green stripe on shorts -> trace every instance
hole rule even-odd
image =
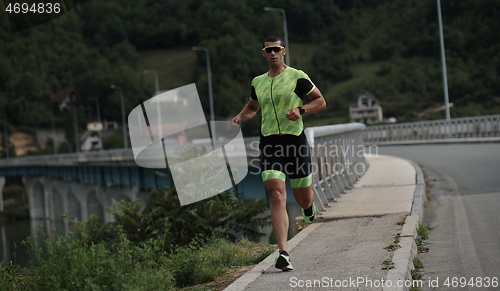
[[[312,174],[309,175],[309,176],[302,178],[294,179],[290,179],[292,189],[293,188],[298,188],[307,187],[311,185],[312,183]]]
[[[275,170],[266,170],[261,173],[262,179],[264,181],[268,180],[269,179],[277,178],[280,179],[285,182],[286,178],[286,176],[283,172]]]

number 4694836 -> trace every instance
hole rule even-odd
[[[30,6],[28,3],[9,3],[7,7],[6,8],[6,12],[11,13],[19,14],[20,13],[26,14],[27,13],[60,13],[61,11],[60,3],[35,3]]]

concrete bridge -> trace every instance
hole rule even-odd
[[[50,155],[34,157],[22,157],[0,160],[0,195],[7,176],[21,176],[27,191],[30,208],[30,218],[35,219],[43,219],[58,220],[64,212],[70,217],[86,220],[93,214],[100,216],[105,222],[113,219],[111,214],[105,210],[115,200],[134,201],[138,198],[147,198],[149,190],[164,187],[172,187],[173,183],[168,179],[158,176],[157,172],[168,175],[168,169],[150,169],[137,166],[135,162],[132,150],[127,149],[80,153]],[[240,198],[256,199],[264,195],[264,188],[254,187],[257,177],[250,175],[246,179],[237,185],[235,192]],[[257,138],[247,138],[246,142],[248,146],[249,159],[256,156],[255,151],[256,147],[250,143],[257,142]],[[4,206],[0,204],[0,211]],[[0,198],[0,203],[4,200]]]
[[[86,220],[93,214],[100,216],[105,222],[113,220],[112,216],[105,208],[111,206],[113,200],[133,201],[139,198],[147,198],[150,189],[165,187],[172,187],[173,183],[167,179],[158,176],[155,172],[169,174],[168,169],[150,169],[136,166],[132,150],[127,149],[104,151],[14,158],[0,160],[0,177],[13,176],[22,176],[27,191],[30,208],[31,219],[57,221],[64,212],[70,217]],[[363,147],[361,135],[366,126],[360,124],[347,124],[309,128],[305,130],[309,140],[312,153],[314,190],[318,209],[324,210],[330,202],[335,201],[344,191],[352,186],[367,166],[363,155],[354,152],[357,147]],[[263,186],[258,165],[258,137],[245,138],[245,149],[232,149],[232,154],[247,155],[248,173],[244,179],[233,188],[237,197],[248,199],[257,199],[268,195]],[[288,184],[289,201],[293,202],[292,192]],[[364,164],[359,169],[355,168],[358,163]],[[0,180],[0,191],[4,187]]]
[[[111,221],[113,216],[105,210],[115,200],[133,201],[139,198],[146,198],[151,189],[162,187],[173,187],[172,183],[167,179],[159,177],[155,172],[168,173],[167,169],[150,169],[138,167],[135,162],[132,149],[114,150],[82,153],[51,155],[35,157],[23,157],[0,160],[0,193],[3,188],[5,176],[22,176],[26,187],[30,205],[30,218],[35,219],[57,220],[64,212],[70,217],[86,220],[92,213],[102,217],[104,221]],[[500,115],[432,121],[366,127],[358,123],[314,127],[305,129],[312,155],[313,169],[313,189],[316,195],[315,204],[321,212],[327,209],[330,202],[336,201],[346,189],[350,189],[369,166],[364,157],[365,151],[375,154],[368,145],[407,143],[452,142],[459,140],[464,141],[485,141],[500,140]],[[235,193],[239,198],[256,199],[267,195],[262,183],[258,169],[258,137],[245,138],[245,148],[247,156],[249,174],[235,188]],[[0,198],[0,210],[4,208]],[[289,201],[294,201],[290,195]],[[240,149],[239,154],[245,152]]]

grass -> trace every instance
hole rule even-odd
[[[327,89],[327,92],[331,92],[331,94],[327,93],[325,97],[331,97],[331,95],[344,91],[352,87],[359,87],[359,90],[363,89],[362,85],[376,78],[377,77],[376,73],[380,68],[381,65],[389,63],[386,61],[380,61],[374,62],[368,61],[370,62],[359,62],[352,64],[349,68],[353,76],[349,79],[344,81],[333,84]],[[347,96],[341,96],[350,100],[355,98],[356,96],[349,97]]]
[[[413,261],[414,268],[418,270],[421,269],[425,268],[424,267],[423,263],[421,262],[419,258],[414,258]]]
[[[0,262],[0,284],[4,290],[85,290],[160,290],[218,290],[234,281],[234,277],[242,274],[253,265],[259,262],[275,250],[275,246],[261,243],[254,243],[244,239],[234,243],[221,239],[214,239],[200,247],[192,245],[174,248],[170,253],[165,251],[159,240],[151,240],[139,246],[134,245],[124,238],[116,250],[111,250],[103,243],[87,245],[78,239],[59,237],[55,240],[45,239],[41,242],[35,237],[25,243],[30,250],[34,259],[30,269],[26,269]]]
[[[322,45],[318,45],[310,43],[291,43],[290,48],[290,52],[291,66],[301,70],[304,70],[305,72],[309,71],[310,66],[313,56],[317,50],[323,49]]]
[[[417,236],[415,239],[415,244],[416,242],[418,252],[427,252],[430,250],[429,249],[425,240],[427,240],[429,235],[429,232],[434,229],[434,227],[426,225],[420,224],[419,225],[417,229]]]
[[[167,90],[186,85],[193,82],[193,72],[196,68],[197,52],[192,51],[190,47],[178,47],[178,48],[166,50],[149,50],[140,52],[140,60],[137,69],[137,74],[143,78],[145,84],[153,91],[155,87],[155,77],[151,74],[144,74],[143,70],[153,70],[157,72],[159,81],[159,86],[160,90]],[[333,84],[326,88],[320,88],[322,92],[327,100],[337,99],[342,98],[346,104],[356,97],[354,96],[338,96],[339,92],[342,92],[350,88],[357,88],[362,89],[364,83],[374,79],[381,65],[388,62],[358,62],[351,65],[350,69],[353,75],[351,79],[341,82]],[[291,59],[292,66],[303,70],[307,72],[310,70],[310,64],[315,51],[324,49],[320,46],[307,43],[292,43],[290,47]],[[317,118],[318,115],[305,116],[303,124],[307,127],[335,124],[349,123],[348,108],[330,108],[330,116]]]
[[[384,248],[385,249],[386,249],[390,251],[393,251],[402,247],[398,244],[394,243]]]
[[[190,47],[180,47],[175,49],[163,50],[149,50],[140,52],[140,60],[137,69],[137,73],[144,76],[143,77],[145,84],[150,85],[153,89],[155,86],[155,77],[151,74],[144,74],[143,70],[153,70],[157,72],[159,81],[159,86],[160,90],[166,90],[175,88],[186,85],[193,82],[192,78],[192,74],[196,65],[197,56],[197,52],[192,51]]]
[[[417,229],[417,235],[421,237],[421,238],[425,240],[428,239],[429,232],[433,230],[434,228],[434,227],[422,224],[419,224],[418,228]]]
[[[143,75],[145,84],[150,85],[153,89],[155,85],[155,77],[151,74],[144,74],[143,70],[154,70],[158,73],[159,85],[160,90],[166,90],[175,88],[186,85],[193,82],[192,77],[193,72],[196,66],[197,56],[198,52],[192,51],[190,47],[177,47],[179,48],[164,50],[148,50],[139,52],[140,58],[137,69],[137,75]],[[302,70],[306,71],[310,68],[310,64],[315,51],[322,48],[308,43],[292,43],[290,47],[290,54],[292,66]],[[215,82],[218,80],[212,80]]]
[[[178,47],[178,48],[166,50],[149,50],[140,52],[140,60],[137,69],[137,74],[143,78],[145,84],[153,90],[155,86],[155,79],[153,75],[143,73],[144,70],[155,70],[158,74],[160,90],[167,90],[186,85],[193,82],[193,73],[196,67],[197,53],[192,51],[190,47]],[[342,82],[332,84],[326,88],[320,88],[325,98],[331,104],[335,104],[330,100],[342,100],[340,108],[329,107],[328,110],[329,114],[321,113],[304,117],[304,126],[308,127],[348,123],[350,122],[347,104],[357,96],[348,96],[344,95],[353,88],[357,91],[364,89],[364,84],[371,81],[377,77],[376,73],[380,68],[381,65],[388,63],[388,61],[380,61],[374,62],[369,61],[365,62],[356,62],[349,67],[353,77]],[[307,43],[292,43],[290,47],[291,59],[292,66],[303,70],[307,72],[310,71],[310,66],[313,55],[318,50],[324,49],[320,46]],[[214,78],[213,82],[218,82]],[[342,97],[338,94],[344,94]]]
[[[382,270],[387,270],[394,269],[395,267],[393,262],[392,259],[387,259],[381,264],[385,267],[382,267]]]
[[[428,252],[429,248],[425,246],[428,244],[424,241],[428,238],[430,231],[434,229],[434,227],[422,224],[419,224],[417,231],[417,237],[415,240],[417,247],[418,253],[424,252]],[[417,256],[413,260],[413,264],[414,268],[411,272],[412,280],[417,281],[422,281],[424,276],[422,272],[424,267],[423,263],[421,261]],[[422,290],[418,287],[413,286],[408,290],[413,291],[419,291]]]

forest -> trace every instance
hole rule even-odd
[[[427,115],[419,114],[427,109],[443,105],[444,99],[436,1],[344,0],[301,1],[297,0],[222,0],[206,1],[188,0],[180,1],[82,0],[69,12],[47,23],[18,32],[12,32],[8,14],[2,2],[0,14],[0,124],[6,132],[49,130],[53,120],[57,130],[65,132],[68,144],[58,152],[74,152],[74,119],[76,113],[79,130],[84,131],[87,123],[96,119],[96,102],[89,97],[99,97],[102,118],[121,123],[120,94],[109,86],[115,83],[123,88],[126,112],[153,96],[155,89],[153,76],[142,73],[145,69],[158,71],[162,91],[196,82],[205,113],[209,116],[207,77],[205,53],[192,51],[193,46],[208,47],[210,55],[216,120],[224,120],[233,117],[248,100],[250,79],[268,70],[260,51],[262,39],[269,34],[283,35],[283,19],[281,13],[264,11],[264,7],[278,7],[286,10],[291,66],[304,70],[323,93],[327,101],[327,109],[305,118],[306,126],[349,122],[348,106],[361,90],[367,90],[383,103],[384,117],[396,117],[399,122],[444,118],[443,111]],[[500,113],[500,41],[496,28],[500,27],[500,2],[495,0],[464,0],[460,1],[441,1],[449,94],[452,118]],[[75,92],[77,100],[62,110],[56,97],[59,92],[70,89]],[[260,121],[256,118],[242,125],[245,136],[257,135]],[[108,142],[107,148],[120,147],[123,141]]]

